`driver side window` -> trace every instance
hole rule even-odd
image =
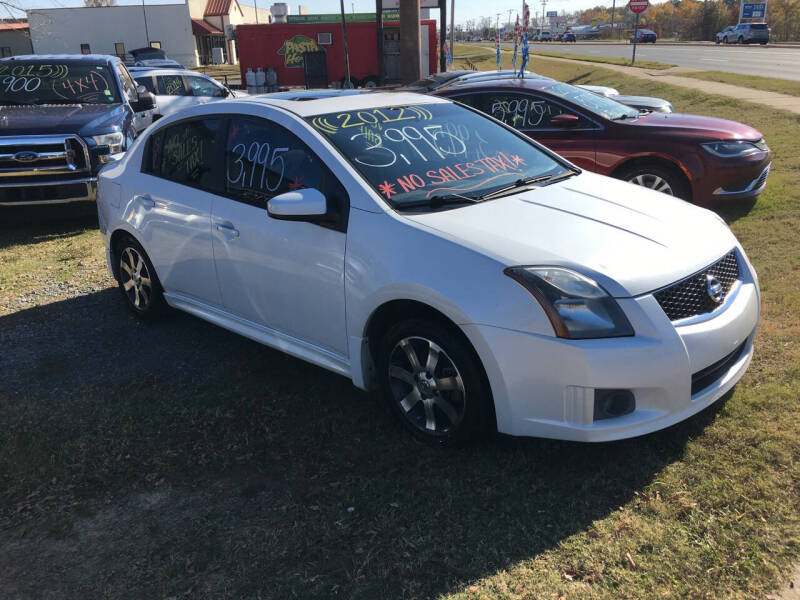
[[[229,122],[225,155],[225,194],[233,199],[265,209],[267,202],[273,197],[286,192],[306,188],[316,188],[326,196],[328,207],[328,220],[333,228],[341,229],[346,226],[349,209],[349,198],[342,184],[308,146],[287,129],[270,121],[246,118],[233,118]]]
[[[136,91],[136,85],[125,67],[121,65],[117,64],[116,67],[125,95],[129,102],[136,102],[138,99],[138,94]]]

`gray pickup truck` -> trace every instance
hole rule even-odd
[[[97,172],[104,165],[123,153],[138,133],[150,123],[155,105],[154,96],[135,82],[119,58],[105,55],[29,55],[0,59],[0,206],[47,204],[96,200]]]

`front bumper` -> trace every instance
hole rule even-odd
[[[82,201],[96,201],[97,193],[97,177],[85,177],[84,178],[52,181],[34,181],[19,183],[0,183],[0,206],[22,206],[52,204],[58,204]]]
[[[578,441],[597,442],[628,438],[653,432],[679,422],[702,410],[727,393],[745,373],[753,354],[753,341],[759,316],[760,294],[743,257],[739,256],[742,281],[731,291],[723,309],[703,317],[671,323],[652,294],[618,300],[636,331],[635,337],[592,340],[566,340],[483,325],[468,325],[465,330],[480,354],[492,387],[499,431],[514,435],[544,437]],[[636,404],[634,411],[623,416],[594,421],[594,398],[596,389],[624,389],[633,392]]]
[[[725,201],[744,199],[758,196],[766,186],[771,164],[771,153],[767,152],[735,160],[728,160],[710,156],[703,156],[703,165],[693,172],[692,190],[694,200],[700,204],[707,203],[712,204]]]

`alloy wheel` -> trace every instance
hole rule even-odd
[[[654,174],[643,173],[636,175],[628,180],[631,183],[645,187],[670,195],[674,195],[672,188],[668,182],[663,178]]]
[[[127,246],[121,254],[119,271],[122,287],[130,302],[138,311],[145,311],[149,306],[153,297],[153,287],[149,270],[145,261],[136,248]]]
[[[388,369],[389,381],[393,399],[399,406],[406,419],[418,429],[428,434],[444,434],[456,428],[464,418],[465,408],[465,390],[462,378],[455,364],[445,351],[434,342],[423,337],[406,337],[397,342],[389,356]]]

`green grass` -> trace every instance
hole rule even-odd
[[[482,69],[490,69],[494,68],[496,57],[494,46],[462,43],[457,43],[454,60],[469,59]],[[535,61],[535,56],[561,58],[587,62],[611,64],[625,66],[631,66],[630,61],[626,59],[618,58],[597,57],[566,53],[543,51],[537,51],[531,53],[531,60]],[[660,70],[672,68],[674,65],[651,61],[637,61],[634,66],[638,68]],[[510,68],[513,51],[508,49],[507,44],[501,48],[501,61],[505,68]]]
[[[5,593],[11,597],[91,597],[437,598],[441,600],[572,598],[766,598],[800,554],[800,269],[800,155],[797,151],[798,116],[739,101],[630,77],[587,63],[565,63],[534,56],[532,70],[561,80],[618,87],[621,92],[667,97],[679,110],[745,121],[762,131],[775,156],[767,189],[754,205],[740,204],[721,210],[758,270],[763,298],[756,352],[751,368],[730,396],[678,426],[638,439],[592,446],[543,440],[492,439],[465,449],[433,449],[418,445],[399,429],[374,399],[353,389],[349,381],[181,314],[148,325],[130,319],[104,271],[100,236],[82,223],[0,225],[0,337],[3,384],[0,388],[0,551]],[[71,281],[98,282],[92,293],[74,289],[60,297],[31,294],[47,289],[61,263],[71,269]]]
[[[753,75],[744,75],[719,71],[698,71],[694,72],[681,73],[680,76],[704,80],[713,81],[749,88],[774,92],[796,96],[800,96],[800,81],[796,81]]]
[[[230,79],[241,79],[241,73],[238,65],[230,65],[225,64],[221,65],[206,65],[188,68],[198,71],[217,79],[221,81],[227,76]]]
[[[623,66],[632,66],[630,60],[621,58],[609,57],[591,56],[575,54],[544,51],[537,50],[534,54],[536,55],[598,63],[611,64]],[[637,68],[656,70],[664,70],[674,67],[675,65],[653,61],[637,60],[633,66]]]

